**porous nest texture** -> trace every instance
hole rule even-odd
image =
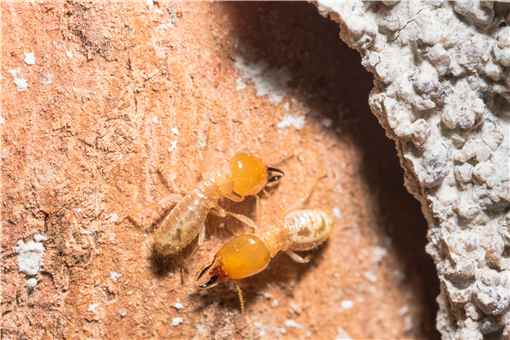
[[[438,300],[440,308],[437,318],[437,326],[444,339],[482,339],[486,337],[510,338],[510,78],[510,5],[508,1],[495,2],[467,1],[336,1],[322,0],[317,3],[320,11],[340,24],[342,40],[362,54],[362,63],[374,76],[374,86],[369,99],[371,109],[395,143],[405,175],[406,187],[420,202],[429,225],[427,250],[436,264],[441,288]]]

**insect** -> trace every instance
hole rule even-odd
[[[247,197],[256,195],[266,188],[274,186],[280,181],[284,174],[281,170],[265,165],[261,159],[249,153],[237,153],[231,160],[229,165],[222,170],[205,177],[194,189],[179,200],[170,212],[159,221],[159,227],[154,234],[154,248],[157,253],[164,256],[175,255],[185,248],[198,236],[200,245],[205,237],[205,221],[209,212],[221,217],[229,215],[244,222],[243,216],[225,210],[219,206],[219,199],[226,198],[239,203]],[[162,206],[176,201],[175,196],[169,196],[162,201],[168,200]]]
[[[333,220],[329,214],[322,210],[316,209],[302,209],[292,211],[285,215],[282,225],[272,227],[260,235],[254,234],[242,234],[234,237],[224,244],[215,255],[211,263],[203,268],[199,274],[197,280],[208,272],[208,280],[199,287],[204,288],[210,288],[225,280],[232,280],[235,284],[237,290],[242,313],[244,310],[244,301],[241,289],[237,281],[254,275],[264,270],[276,254],[281,251],[285,252],[295,261],[301,263],[307,263],[310,258],[304,258],[294,252],[310,250],[320,245],[328,239],[334,226]]]

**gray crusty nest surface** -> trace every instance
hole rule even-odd
[[[510,3],[470,1],[380,1],[374,2],[321,0],[317,2],[320,12],[341,24],[341,38],[362,55],[362,63],[374,76],[374,88],[369,99],[371,109],[395,143],[405,173],[407,189],[420,201],[429,225],[427,252],[434,258],[441,285],[437,326],[444,339],[482,339],[489,334],[506,338],[510,337],[510,43]]]

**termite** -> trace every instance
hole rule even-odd
[[[205,221],[208,214],[212,213],[221,217],[232,216],[244,222],[243,216],[235,213],[225,211],[219,204],[220,199],[225,198],[237,202],[241,202],[248,196],[255,196],[267,188],[276,185],[285,173],[279,169],[265,165],[261,159],[249,153],[237,153],[230,161],[229,167],[205,177],[192,191],[187,194],[175,205],[171,211],[158,222],[159,226],[154,235],[154,250],[162,256],[170,256],[178,254],[191,243],[198,236],[200,245],[205,237]],[[176,200],[174,196],[168,196],[163,206]]]
[[[201,284],[201,288],[210,288],[222,281],[232,280],[236,287],[240,303],[241,312],[244,312],[244,299],[238,281],[252,276],[266,269],[272,258],[278,253],[284,250],[295,262],[306,263],[310,260],[301,256],[294,252],[312,250],[327,240],[331,234],[334,226],[333,220],[329,214],[322,210],[316,209],[303,209],[292,211],[285,215],[283,222],[279,225],[268,228],[266,232],[259,234],[242,234],[234,237],[225,243],[216,254],[211,263],[203,268],[198,275],[197,281],[208,272],[208,278],[205,283]],[[247,221],[247,223],[255,223]]]

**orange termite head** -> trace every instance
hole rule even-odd
[[[284,175],[283,171],[276,168],[266,166],[264,162],[259,158],[249,153],[239,152],[230,160],[230,177],[222,181],[221,186],[222,193],[229,198],[234,195],[234,200],[241,201],[245,196],[256,195],[266,187],[271,187],[277,184]]]
[[[271,258],[270,253],[267,247],[261,239],[255,235],[251,234],[243,234],[235,237],[224,244],[217,253],[211,263],[202,269],[197,278],[198,281],[204,274],[208,273],[208,280],[199,286],[203,288],[210,288],[214,286],[224,279],[239,280],[256,274],[265,269],[269,263]]]

